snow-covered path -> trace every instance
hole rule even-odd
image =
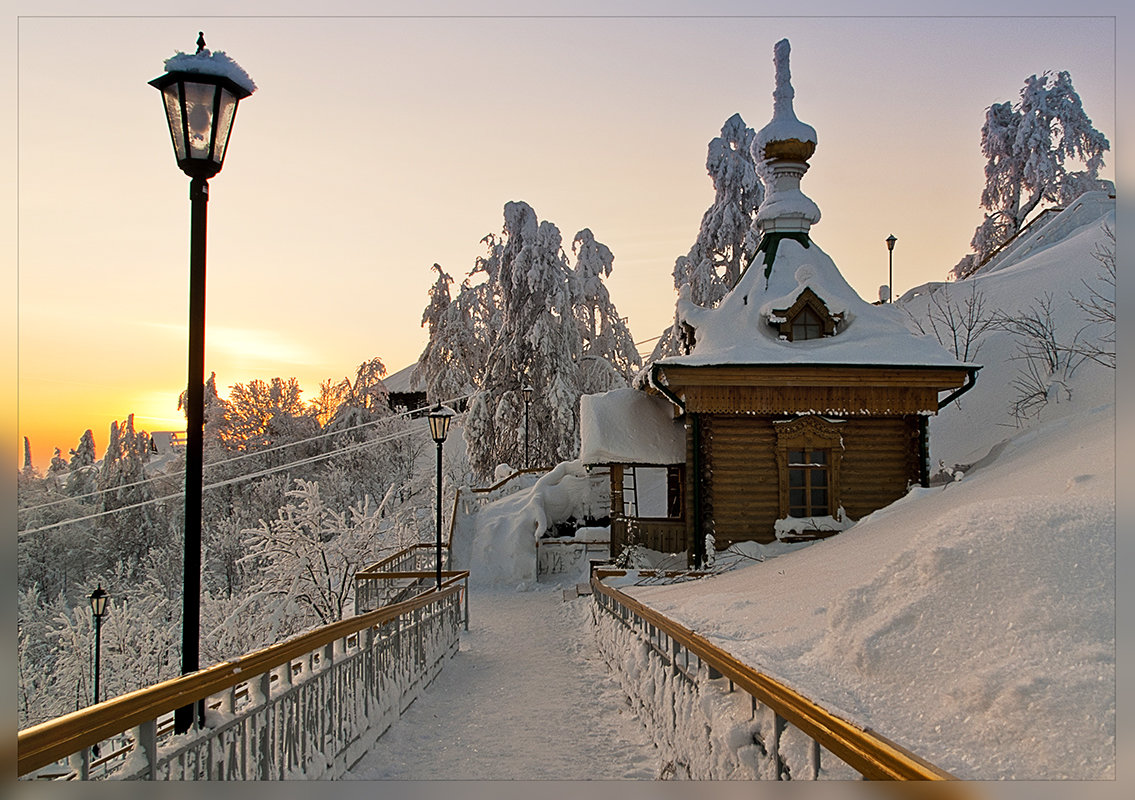
[[[473,588],[470,595],[470,631],[462,632],[460,649],[436,679],[344,779],[655,779],[660,771],[659,753],[613,683],[588,630],[589,598],[563,602],[560,586],[547,586],[526,593]]]

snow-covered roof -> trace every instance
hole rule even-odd
[[[672,356],[657,363],[697,366],[737,364],[808,364],[958,367],[964,366],[932,337],[913,335],[906,326],[901,310],[892,304],[875,305],[865,302],[845,280],[830,257],[813,242],[806,247],[796,240],[781,239],[767,279],[759,256],[717,308],[707,309],[690,302],[687,291],[679,293],[678,316],[695,328],[695,345],[690,355]],[[835,336],[792,342],[781,339],[778,328],[768,322],[773,311],[790,308],[805,287],[810,287],[833,315],[843,315]]]
[[[1066,238],[1070,232],[1086,225],[1097,225],[1100,218],[1116,207],[1115,192],[1095,191],[1083,194],[1051,219],[1019,236],[990,259],[974,275],[985,275],[1012,265]]]
[[[164,65],[166,72],[194,72],[202,74],[214,75],[227,78],[250,94],[256,91],[256,84],[244,69],[234,60],[221,50],[213,52],[203,48],[200,52],[189,54],[179,51],[165,61]]]
[[[389,392],[394,393],[406,393],[423,390],[415,388],[411,381],[411,376],[418,362],[414,362],[400,370],[383,378],[383,382]]]
[[[684,423],[674,420],[672,406],[662,399],[634,389],[622,388],[599,394],[581,396],[580,402],[581,462],[588,465],[617,463],[663,465],[684,463],[686,452]]]

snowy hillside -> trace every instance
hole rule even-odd
[[[986,330],[968,360],[984,365],[975,387],[931,421],[931,458],[944,484],[920,490],[860,521],[841,535],[710,579],[665,587],[634,587],[628,591],[752,664],[964,778],[1113,778],[1115,774],[1115,547],[1114,369],[1066,355],[1051,375],[1021,357],[1024,339],[1001,324]],[[940,310],[949,296],[960,311],[975,290],[987,316],[997,310],[1017,319],[1047,305],[1055,344],[1098,343],[1101,329],[1089,325],[1072,296],[1084,299],[1102,266],[1091,252],[1110,243],[1101,226],[1115,224],[1114,202],[1101,204],[1102,217],[1054,220],[1047,240],[969,281],[923,287],[901,303],[926,329],[936,293]],[[1022,391],[1041,391],[1022,411]]]

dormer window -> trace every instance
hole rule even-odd
[[[842,319],[842,314],[831,314],[824,302],[810,287],[805,287],[800,293],[792,306],[786,309],[774,309],[770,317],[770,323],[777,327],[781,337],[794,342],[821,338],[835,334],[837,326]]]

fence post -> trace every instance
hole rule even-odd
[[[72,768],[76,769],[78,779],[82,781],[89,780],[90,760],[90,747],[84,747],[77,755],[77,759],[73,759],[78,764],[72,763]]]
[[[274,707],[271,700],[271,671],[266,671],[260,675],[257,681],[257,688],[262,704],[262,716],[261,723],[258,727],[257,740],[253,744],[252,748],[257,760],[257,775],[259,780],[269,780],[271,776],[270,768],[271,758],[271,743],[270,736],[273,725],[273,713]]]
[[[786,725],[786,721],[772,708],[768,706],[768,714],[772,720],[772,733],[767,743],[769,754],[772,760],[775,771],[775,780],[784,780],[786,776],[786,766],[781,758],[780,743],[781,737]]]
[[[815,739],[811,739],[809,748],[807,765],[810,773],[811,780],[819,780],[820,769],[821,765],[820,744]]]

